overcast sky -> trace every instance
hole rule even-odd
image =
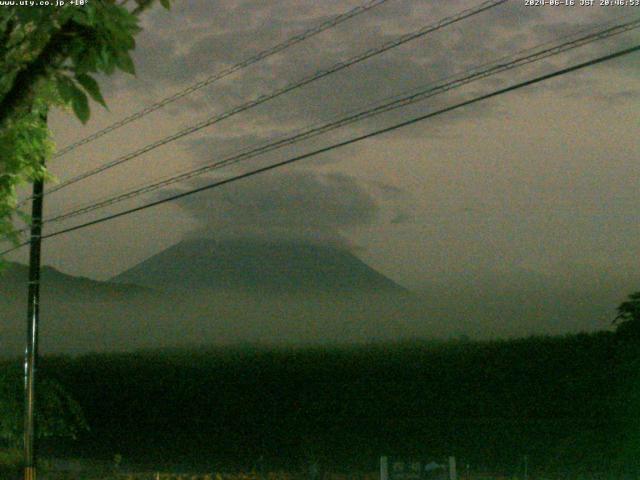
[[[640,246],[640,213],[638,117],[640,113],[640,53],[537,85],[306,160],[294,166],[47,241],[43,261],[63,271],[99,279],[108,278],[186,237],[251,235],[299,237],[347,242],[368,263],[404,285],[415,289],[435,279],[470,271],[506,273],[527,270],[579,280],[580,272],[625,273],[637,270],[637,253]],[[640,7],[528,7],[523,0],[513,1],[428,35],[194,134],[45,198],[48,215],[219,159],[235,152],[374,104],[378,101],[530,47],[622,18],[640,17]],[[223,0],[177,0],[171,13],[158,8],[145,17],[135,54],[138,77],[122,75],[102,80],[109,112],[94,104],[91,121],[84,127],[66,112],[55,112],[49,120],[61,148],[147,105],[361,3],[353,0]],[[388,0],[385,4],[236,74],[52,162],[51,169],[61,181],[95,166],[410,31],[481,2],[473,1]],[[640,34],[634,31],[439,96],[395,112],[215,173],[220,177],[273,162],[377,128],[567,65],[638,43]],[[82,217],[83,221],[167,195],[165,190]],[[209,175],[170,187],[171,193],[212,181]],[[26,260],[26,249],[10,258]],[[79,218],[54,228],[76,224]]]

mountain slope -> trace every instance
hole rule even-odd
[[[118,284],[98,281],[83,277],[72,276],[61,272],[54,268],[44,265],[41,270],[41,282],[44,287],[42,293],[46,298],[55,295],[63,295],[68,298],[72,297],[78,300],[102,301],[107,300],[112,301],[130,297],[136,294],[141,294],[149,291],[148,289],[140,286]],[[5,270],[0,273],[0,295],[5,296],[24,296],[26,301],[28,276],[29,267],[22,264],[9,262]]]
[[[146,305],[155,305],[162,296],[146,288],[129,285],[113,284],[65,274],[50,267],[43,267],[41,276],[40,323],[40,346],[43,353],[118,350],[129,347],[134,339],[144,339],[149,337],[145,333],[154,323],[143,314]],[[0,274],[0,352],[2,356],[18,356],[24,347],[26,326],[28,266],[11,263]]]
[[[271,242],[245,239],[232,241],[194,240],[184,241],[146,260],[112,279],[113,282],[172,289],[178,288],[189,289],[200,288],[217,290],[224,289],[275,293],[314,292],[369,292],[402,293],[404,289],[360,260],[346,249],[298,242]]]
[[[225,251],[224,260],[239,262],[222,271],[225,279],[234,279],[218,289],[207,288],[210,281],[222,282],[221,276],[206,277],[210,272],[221,273],[200,261],[200,251],[188,248],[179,255],[161,256],[169,273],[166,290],[135,286],[131,278],[125,283],[102,282],[68,275],[47,267],[43,267],[41,297],[41,352],[46,353],[77,353],[91,351],[129,351],[141,348],[153,348],[203,344],[233,344],[243,342],[266,344],[328,343],[347,343],[417,336],[407,311],[412,307],[410,295],[398,294],[402,289],[346,252],[306,246],[265,246],[248,251],[246,247]],[[27,266],[12,264],[0,277],[0,356],[18,356],[23,348],[25,337]],[[437,325],[419,320],[412,323],[430,332],[437,332]],[[173,276],[172,269],[188,271],[187,282],[180,284],[181,276]],[[289,278],[293,252],[297,255],[293,278]],[[185,260],[199,268],[179,268],[180,262]],[[143,279],[141,283],[158,285],[162,283]]]

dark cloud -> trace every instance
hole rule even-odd
[[[564,36],[571,32],[613,20],[616,9],[554,9],[525,7],[523,2],[509,2],[494,9],[448,27],[337,75],[306,88],[302,95],[288,95],[287,100],[257,113],[260,118],[278,120],[283,115],[302,118],[311,114],[323,118],[391,94],[395,94],[532,45]],[[158,9],[147,18],[136,56],[139,74],[137,81],[119,82],[115,87],[137,89],[145,96],[152,92],[161,97],[167,94],[166,88],[179,89],[280,42],[358,4],[360,2],[253,2],[245,1],[225,2],[202,0],[181,3],[169,14]],[[178,107],[197,113],[202,110],[223,109],[251,98],[393,38],[469,7],[469,1],[415,3],[400,0],[390,2],[306,41],[278,55],[234,75],[233,80],[208,87],[181,101]]]
[[[508,2],[501,6],[445,28],[247,111],[206,130],[211,135],[206,139],[191,138],[185,142],[193,151],[196,162],[201,163],[202,150],[232,151],[267,142],[303,127],[329,121],[374,105],[382,99],[399,95],[461,73],[468,69],[543,42],[547,42],[613,20],[613,9],[555,9],[525,7],[523,2]],[[139,100],[148,103],[188,86],[359,4],[355,1],[302,2],[294,0],[280,2],[222,1],[197,1],[181,2],[170,14],[158,9],[146,18],[136,54],[137,79],[121,77],[116,81],[108,80],[105,87],[110,96],[119,90],[135,91]],[[176,119],[176,129],[228,110],[389,40],[472,6],[468,1],[414,3],[404,0],[395,0],[342,24],[186,97],[166,108],[165,115]],[[442,95],[343,129],[339,134],[327,135],[325,143],[347,138],[349,134],[377,129],[479,94],[584,57],[578,52],[479,82],[461,90]],[[499,103],[490,102],[444,116],[430,123],[430,135],[437,135],[439,127],[463,120],[488,115],[503,116]],[[588,78],[581,82],[582,88],[567,88],[567,94],[588,95],[592,87]],[[618,40],[588,51],[589,55],[610,49]],[[399,138],[416,136],[414,129],[393,132]]]
[[[146,24],[146,31],[141,35],[139,53],[136,58],[141,78],[150,78],[160,87],[184,83],[204,75],[209,75],[225,65],[233,64],[310,27],[347,8],[339,2],[331,8],[297,2],[269,3],[227,2],[216,6],[199,2],[188,2],[173,16],[157,13]],[[243,82],[259,76],[272,76],[281,79],[291,78],[304,72],[328,65],[345,56],[354,54],[419,27],[466,6],[464,2],[452,2],[445,9],[432,2],[426,11],[420,12],[409,2],[390,2],[391,6],[385,6],[349,21],[329,31],[308,40],[264,63],[259,72],[249,68],[246,75],[240,75]],[[487,43],[487,35],[499,28],[505,28],[504,23],[513,17],[508,6],[500,6],[500,22],[487,23],[490,12],[464,22],[464,28],[457,24],[446,29],[454,33],[430,34],[424,48],[411,49],[409,54],[399,54],[408,71],[412,70],[413,64],[435,59],[434,54],[451,60],[451,49],[464,58],[469,53],[476,57],[477,50],[499,48],[497,38]],[[393,66],[387,72],[401,74],[396,81],[402,81],[402,72]],[[527,17],[532,19],[537,16],[527,11]],[[442,70],[437,64],[435,69]]]
[[[381,207],[372,190],[381,191],[374,186],[370,189],[348,176],[339,174],[327,174],[323,175],[302,171],[267,174],[261,177],[230,184],[224,187],[182,199],[177,204],[202,226],[194,235],[219,237],[252,236],[275,238],[302,237],[319,241],[340,241],[341,233],[359,227],[368,225],[380,218]]]

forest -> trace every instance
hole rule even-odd
[[[158,468],[199,471],[274,469],[298,470],[315,460],[327,471],[374,471],[380,454],[440,460],[451,454],[472,471],[519,475],[523,456],[527,454],[531,475],[632,472],[638,468],[640,437],[640,358],[637,339],[609,332],[479,342],[462,339],[447,341],[420,341],[335,347],[264,347],[248,345],[222,348],[206,347],[113,354],[43,357],[39,375],[62,384],[83,410],[88,427],[73,440],[48,439],[42,442],[42,454],[58,457],[75,457],[108,461],[118,454],[133,469]],[[5,363],[4,368],[19,368],[18,361]]]

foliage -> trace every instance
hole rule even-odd
[[[473,468],[517,473],[524,453],[530,455],[531,476],[548,469],[548,479],[563,468],[593,472],[611,471],[624,436],[633,434],[628,420],[639,416],[630,406],[630,391],[639,392],[627,373],[637,369],[640,352],[629,343],[620,344],[610,331],[561,337],[545,337],[489,342],[420,342],[331,348],[326,346],[290,348],[199,348],[144,354],[96,354],[79,357],[44,358],[41,367],[69,385],[93,428],[84,438],[87,448],[106,457],[118,449],[137,459],[160,467],[174,461],[231,468],[248,468],[263,454],[265,468],[304,468],[312,446],[323,468],[370,468],[382,452],[440,458],[453,453]]]
[[[8,448],[4,449],[0,449],[0,478],[19,478],[19,474],[23,463],[23,453],[20,449],[14,448]]]
[[[11,218],[16,209],[15,187],[24,180],[42,177],[47,177],[45,168],[39,159],[52,155],[53,147],[48,129],[41,117],[46,108],[46,103],[38,99],[31,112],[13,119],[8,127],[0,130],[0,155],[2,171],[0,178],[0,235],[8,236],[12,241],[17,242],[19,237],[12,227]],[[26,220],[26,215],[21,217]]]
[[[19,449],[0,449],[0,468],[5,467],[17,467],[21,465],[23,460],[22,453]]]
[[[0,237],[10,238],[14,243],[19,239],[13,224],[17,216],[25,217],[17,210],[16,187],[25,182],[48,177],[44,164],[54,151],[50,133],[46,125],[46,114],[50,106],[69,106],[82,122],[86,124],[90,115],[89,98],[106,107],[95,74],[113,74],[117,69],[135,75],[135,69],[130,53],[135,47],[135,36],[140,30],[138,15],[153,4],[153,0],[136,0],[133,10],[125,8],[126,0],[119,3],[113,0],[93,0],[82,6],[67,5],[63,8],[9,7],[0,10]],[[170,8],[169,0],[159,0],[165,8]]]
[[[76,438],[78,434],[88,429],[87,424],[80,406],[59,383],[48,378],[41,378],[36,385],[36,409],[35,416],[37,437],[41,438],[54,437]],[[23,382],[18,369],[5,366],[0,371],[0,438],[6,446],[15,447],[20,444],[23,428],[23,413],[24,409],[23,400]]]
[[[614,321],[617,326],[616,333],[620,336],[627,338],[636,338],[640,339],[640,292],[636,292],[629,295],[628,300],[620,304],[617,310],[618,314]]]

